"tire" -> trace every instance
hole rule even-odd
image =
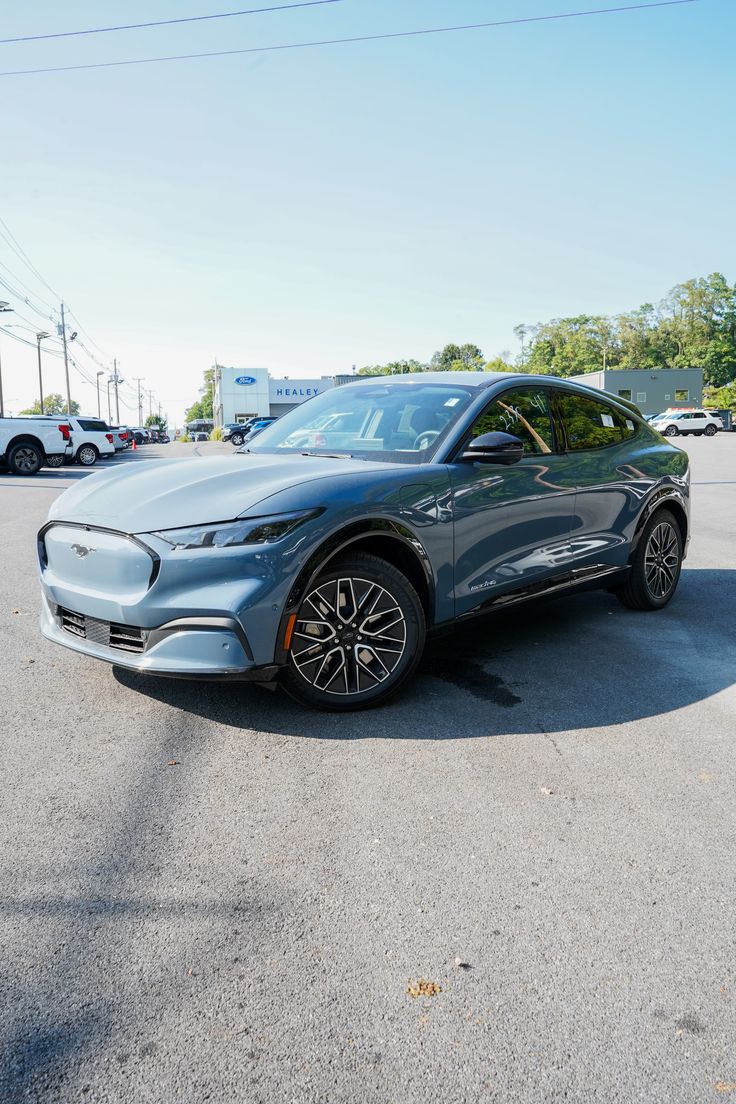
[[[12,447],[7,458],[7,467],[12,474],[28,476],[37,474],[44,462],[44,455],[40,448],[35,443],[28,441],[20,441]]]
[[[712,423],[705,427],[704,431],[706,436],[711,437],[715,435],[717,431],[717,427]]]
[[[673,437],[678,435],[679,431],[677,427],[673,425],[669,425],[664,431],[664,435],[669,437]]]
[[[645,525],[631,562],[631,571],[628,579],[615,593],[620,602],[628,608],[639,610],[655,610],[664,608],[672,598],[678,585],[683,560],[683,537],[677,520],[669,510],[662,508],[655,511]]]
[[[370,554],[354,553],[326,566],[309,588],[301,603],[292,637],[288,663],[280,682],[289,695],[301,703],[327,711],[342,712],[360,710],[383,704],[414,672],[424,649],[426,629],[423,607],[414,587],[401,572],[384,560]]]
[[[51,468],[59,468],[63,466],[64,462],[64,454],[54,454],[46,456],[46,465]]]
[[[231,435],[230,440],[234,447],[240,447],[243,443],[243,435],[237,433]]]
[[[79,447],[76,455],[76,459],[79,464],[86,467],[94,465],[97,461],[99,454],[97,448],[91,444],[86,444]]]

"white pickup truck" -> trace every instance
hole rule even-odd
[[[43,465],[58,466],[73,455],[70,422],[56,417],[32,417],[0,418],[0,464],[6,465],[14,475],[35,475]]]

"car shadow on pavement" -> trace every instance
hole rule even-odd
[[[736,681],[732,656],[736,647],[736,622],[724,612],[736,605],[736,570],[684,570],[678,594],[666,610],[654,613],[631,611],[620,606],[614,596],[600,591],[518,608],[452,630],[430,642],[415,678],[392,700],[378,709],[341,714],[313,711],[298,705],[283,694],[245,683],[188,682],[141,675],[122,668],[113,668],[117,681],[131,690],[219,725],[312,739],[397,739],[438,740],[597,728],[662,716],[718,693]]]

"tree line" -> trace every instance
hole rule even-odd
[[[516,357],[507,352],[488,361],[477,344],[448,344],[425,363],[414,359],[394,361],[384,365],[370,365],[360,369],[360,374],[390,374],[436,370],[518,371],[567,377],[604,369],[702,368],[708,400],[719,406],[736,406],[736,285],[730,285],[722,274],[715,273],[678,284],[658,304],[646,303],[635,310],[616,315],[579,315],[531,325],[521,323],[513,330],[520,344]]]

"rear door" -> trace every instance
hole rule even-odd
[[[570,534],[571,559],[575,569],[622,566],[627,562],[634,525],[641,509],[642,500],[657,480],[637,466],[637,453],[641,453],[642,465],[647,464],[643,455],[652,442],[642,437],[640,450],[636,438],[646,433],[635,420],[604,400],[569,391],[558,390],[554,398],[554,407],[560,429],[564,434],[569,476],[576,487]]]
[[[566,572],[571,558],[569,539],[576,484],[567,477],[568,460],[560,450],[552,418],[549,388],[527,387],[509,389],[492,400],[475,421],[456,454],[460,454],[468,440],[491,431],[509,432],[522,440],[525,452],[521,461],[511,466],[455,461],[449,465],[453,494],[455,554],[455,616],[471,612],[493,602],[502,593],[523,589],[546,577]]]

